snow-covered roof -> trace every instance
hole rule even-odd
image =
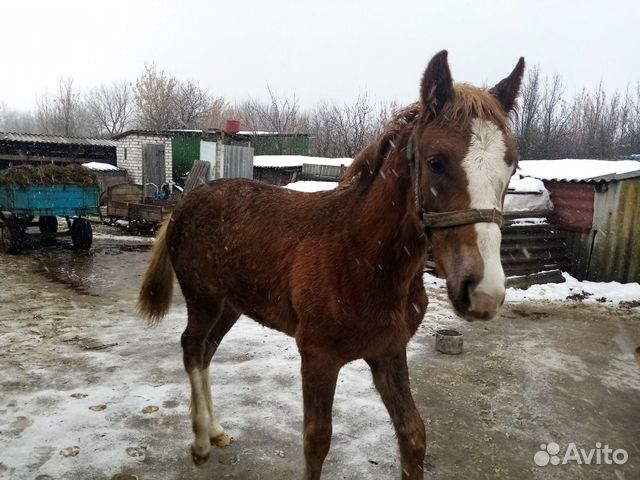
[[[278,135],[278,132],[262,131],[248,131],[242,130],[244,131],[238,131],[237,134],[240,135]]]
[[[616,161],[610,160],[578,159],[562,159],[558,160],[523,160],[518,163],[519,173],[523,176],[536,178],[542,180],[550,180],[580,182],[607,182],[631,178],[640,177],[640,161],[630,160],[620,160]]]
[[[241,130],[235,133],[238,135],[255,136],[261,136],[259,135],[268,136],[278,136],[282,137],[299,136],[309,136],[309,134],[305,133],[278,132],[266,131]]]
[[[253,163],[254,167],[266,167],[275,168],[279,167],[283,168],[288,167],[300,167],[304,164],[309,164],[335,166],[349,166],[352,162],[352,158],[338,158],[316,157],[297,155],[259,155],[253,157]]]
[[[504,202],[503,210],[507,213],[549,211],[553,210],[553,205],[550,199],[549,193],[541,180],[535,178],[523,177],[517,173],[512,176]]]
[[[290,183],[283,187],[289,189],[304,192],[315,192],[322,191],[331,190],[337,187],[338,182],[321,181],[299,181],[297,182]]]
[[[523,177],[517,173],[512,176],[508,188],[508,193],[534,193],[538,194],[542,193],[546,190],[542,181],[536,178]]]
[[[115,171],[122,170],[116,166],[107,163],[95,162],[89,162],[87,163],[83,163],[82,166],[88,169],[96,171]]]

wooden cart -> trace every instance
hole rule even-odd
[[[75,247],[79,249],[89,249],[93,240],[91,224],[83,216],[99,213],[99,191],[97,186],[69,185],[0,185],[0,236],[2,249],[7,253],[19,253],[30,239],[38,239],[44,243],[55,242],[56,238],[63,236],[70,236]],[[68,227],[68,231],[58,232],[58,217],[65,217]],[[27,234],[27,227],[39,227],[39,234]]]
[[[129,231],[134,234],[153,234],[164,220],[170,217],[172,211],[177,202],[172,200],[159,200],[144,196],[144,189],[142,185],[125,183],[109,187],[107,194],[107,215],[110,224],[115,224],[120,220],[125,220]]]

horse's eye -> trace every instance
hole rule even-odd
[[[432,171],[437,174],[442,174],[445,172],[446,166],[444,157],[439,155],[435,155],[428,158],[428,163]]]

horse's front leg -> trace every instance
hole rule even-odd
[[[329,355],[318,354],[301,351],[302,365],[301,369],[303,386],[304,418],[304,430],[305,480],[319,480],[321,476],[322,466],[330,447],[332,432],[332,407],[335,391],[337,378],[341,365],[337,364]]]
[[[410,388],[406,358],[406,349],[378,358],[367,360],[372,372],[375,385],[389,413],[395,428],[399,444],[401,456],[402,480],[420,480],[424,478],[423,465],[426,449],[426,438],[424,424],[414,403]]]

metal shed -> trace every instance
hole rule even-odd
[[[554,208],[554,222],[561,231],[565,239],[570,259],[570,273],[582,280],[632,282],[640,282],[640,161],[579,160],[566,159],[521,162],[522,173],[542,180],[549,191]]]

